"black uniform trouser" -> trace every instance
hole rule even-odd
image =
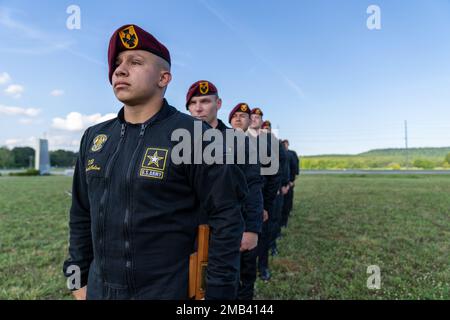
[[[276,248],[276,240],[280,234],[281,230],[281,217],[283,205],[283,196],[280,190],[280,194],[277,195],[275,199],[273,211],[270,219],[269,220],[270,237],[269,240],[269,248],[273,248],[272,249]]]
[[[294,187],[291,187],[288,192],[284,197],[283,208],[282,213],[281,226],[286,227],[287,227],[288,219],[292,210],[293,206]]]
[[[263,223],[262,230],[259,241],[258,242],[257,250],[258,258],[258,269],[260,273],[263,270],[268,268],[268,261],[269,241],[270,237],[269,228],[270,212],[269,214],[269,220],[267,220]]]
[[[254,290],[254,284],[256,280],[257,266],[256,268],[258,252],[257,248],[242,252],[241,255],[241,259],[240,280],[238,294],[238,300],[253,300]]]

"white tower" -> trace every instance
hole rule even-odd
[[[40,171],[40,175],[46,175],[50,174],[50,163],[48,147],[48,140],[46,139],[39,139],[38,142],[38,146],[36,151],[35,162],[35,169]]]

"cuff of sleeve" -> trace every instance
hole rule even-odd
[[[251,232],[259,234],[261,233],[261,226],[253,225],[248,225],[247,227],[246,225],[245,232]]]
[[[80,283],[80,287],[78,288],[71,288],[69,285],[68,288],[69,290],[73,292],[86,286],[88,282],[88,272],[82,272],[81,274]],[[65,273],[66,278],[68,278],[72,275]]]

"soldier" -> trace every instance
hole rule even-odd
[[[284,196],[288,193],[289,189],[289,183],[290,171],[288,154],[283,145],[281,140],[278,140],[279,146],[279,158],[280,160],[279,173],[281,177],[281,185],[274,202],[274,206],[269,224],[270,235],[269,240],[269,246],[272,256],[278,255],[277,240],[281,235],[282,211],[284,203]],[[261,128],[266,131],[273,134],[270,121],[266,120],[262,124]]]
[[[69,258],[64,262],[64,272],[67,277],[80,276],[81,288],[71,287],[76,299],[188,299],[188,286],[189,256],[193,252],[198,220],[202,208],[206,209],[211,229],[209,260],[206,281],[206,299],[236,299],[239,270],[239,249],[242,238],[243,226],[241,207],[248,191],[244,174],[235,166],[196,164],[190,159],[181,163],[175,162],[171,153],[176,144],[171,138],[172,131],[181,128],[193,136],[195,119],[178,111],[165,100],[164,93],[171,80],[169,50],[149,33],[135,25],[125,25],[114,32],[110,40],[108,52],[109,76],[116,98],[124,104],[116,118],[88,128],[83,136],[74,176],[70,222]],[[201,129],[205,131],[209,128],[205,124]],[[197,141],[190,141],[191,149]]]
[[[263,214],[262,183],[259,164],[250,164],[247,153],[245,164],[237,164],[245,176],[249,192],[243,208],[243,215],[245,223],[245,232],[243,233],[240,251],[241,251],[241,266],[238,299],[243,300],[251,300],[253,297],[253,287],[256,277],[256,248],[258,240],[258,236],[261,231]],[[225,125],[217,116],[218,111],[222,105],[222,101],[218,95],[218,90],[214,84],[205,80],[200,80],[191,85],[188,91],[186,99],[186,107],[193,117],[207,122],[211,127],[221,131],[225,139],[227,129],[232,130]],[[240,108],[250,110],[247,104],[239,104]],[[248,152],[248,141],[245,146]],[[237,151],[237,146],[234,147],[235,151]]]
[[[265,131],[266,132],[271,132],[271,122],[267,120],[266,120],[262,123],[261,128],[261,129]]]
[[[260,240],[258,247],[258,269],[260,278],[264,281],[269,281],[271,277],[269,267],[268,254],[271,235],[271,219],[273,220],[275,198],[281,185],[281,179],[280,170],[278,169],[276,174],[264,176],[264,182],[263,193],[265,213],[264,222]],[[263,113],[260,108],[255,108],[251,110],[250,122],[250,126],[248,129],[249,136],[258,137],[259,141],[264,135],[262,127],[263,119],[262,121]],[[272,140],[269,134],[267,137],[268,144],[267,148],[271,153],[273,149],[271,143]],[[279,159],[279,165],[281,165],[281,159]],[[258,149],[260,145],[258,142]]]
[[[292,209],[293,205],[294,189],[296,177],[299,175],[299,159],[297,153],[294,151],[289,149],[289,142],[286,138],[283,142],[283,147],[287,150],[289,158],[290,174],[289,183],[290,187],[288,193],[285,195],[284,200],[282,214],[282,219],[281,223],[282,227],[287,227],[288,219]]]

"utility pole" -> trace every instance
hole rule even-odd
[[[408,147],[408,133],[407,124],[407,120],[405,120],[405,144],[406,160],[406,167],[408,170],[409,166],[409,162]]]

